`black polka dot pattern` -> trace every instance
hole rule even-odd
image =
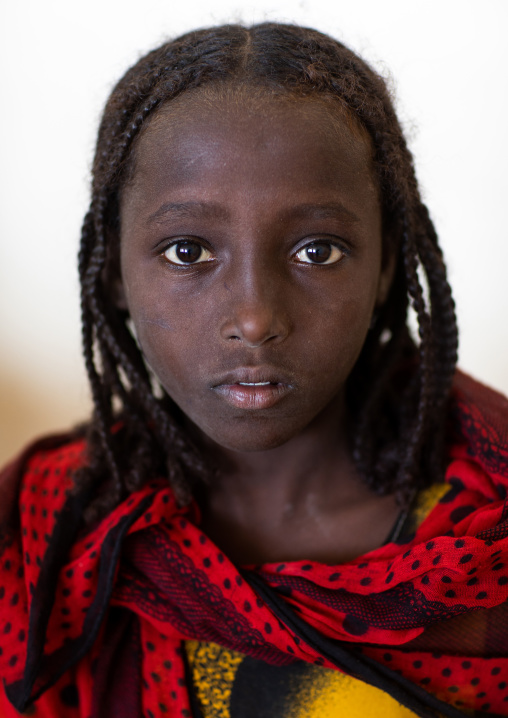
[[[478,510],[470,489],[451,484],[456,498],[450,501],[449,491],[402,549],[392,544],[341,566],[325,565],[309,560],[270,564],[256,570],[305,621],[321,620],[321,609],[336,639],[359,643],[364,651],[374,653],[376,643],[383,646],[376,658],[418,684],[447,698],[453,704],[499,713],[508,698],[506,663],[498,665],[492,658],[486,675],[485,662],[473,655],[446,655],[446,639],[441,654],[404,649],[439,609],[444,630],[458,605],[490,607],[501,593],[508,598],[508,552],[498,537],[479,540],[468,530]],[[315,655],[272,612],[249,585],[247,573],[241,575],[219,549],[198,530],[191,509],[178,509],[164,481],[156,481],[126,500],[114,516],[109,517],[71,549],[67,565],[60,572],[52,621],[60,632],[49,639],[48,650],[53,652],[79,635],[96,592],[103,541],[120,517],[132,512],[145,495],[153,494],[153,502],[132,527],[129,539],[150,535],[146,545],[153,548],[155,537],[163,534],[165,543],[165,572],[175,570],[174,555],[182,557],[178,573],[160,578],[160,585],[151,584],[143,595],[147,609],[157,604],[157,594],[177,582],[182,595],[192,585],[193,610],[206,608],[215,618],[228,608],[228,618],[214,624],[216,630],[225,630],[228,636],[243,636],[254,626],[247,649],[255,646],[303,659],[318,666],[327,664],[323,656]],[[0,594],[1,666],[19,672],[25,661],[28,610],[53,532],[68,494],[68,473],[44,466],[44,485],[30,479],[20,496],[21,543],[0,557],[4,571]],[[143,704],[147,715],[156,718],[177,708],[175,715],[187,715],[185,670],[180,637],[175,639],[171,622],[140,620]],[[71,711],[79,710],[78,684],[68,676],[55,689],[59,702]],[[122,566],[117,595],[127,596],[128,571]],[[440,524],[439,534],[432,530],[433,522]],[[8,620],[7,616],[24,616],[23,620]],[[417,617],[421,624],[409,625]],[[211,618],[205,614],[203,625]],[[133,580],[128,590],[136,588]]]

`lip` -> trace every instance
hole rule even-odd
[[[268,368],[255,368],[249,367],[238,369],[226,374],[212,385],[212,389],[222,397],[227,403],[236,408],[252,410],[269,409],[292,391],[293,386],[287,377],[281,375],[275,370]]]

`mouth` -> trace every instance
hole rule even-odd
[[[271,382],[267,381],[268,382],[238,382],[238,385],[243,386],[264,386],[271,385]]]
[[[269,370],[247,368],[237,370],[225,376],[212,386],[213,390],[223,398],[227,403],[236,408],[251,410],[269,409],[293,390],[293,386],[285,377],[277,376],[276,372]]]

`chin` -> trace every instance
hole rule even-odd
[[[289,441],[289,438],[282,438],[278,439],[275,439],[269,442],[260,440],[246,440],[229,444],[222,444],[223,447],[228,449],[231,451],[250,453],[268,451],[277,448],[285,444]]]
[[[275,449],[285,444],[301,432],[301,428],[283,431],[280,426],[275,431],[272,426],[269,430],[260,430],[260,427],[250,428],[252,427],[241,426],[238,431],[229,433],[213,431],[209,432],[205,430],[206,436],[219,446],[230,451],[241,452],[260,452]]]

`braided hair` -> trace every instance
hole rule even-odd
[[[317,31],[292,25],[265,23],[249,27],[227,25],[188,33],[149,53],[128,71],[113,90],[101,121],[93,170],[92,202],[84,221],[79,259],[84,355],[93,395],[94,411],[88,430],[88,462],[78,475],[78,483],[96,484],[98,495],[88,513],[89,521],[109,510],[125,496],[151,478],[166,474],[180,504],[189,502],[194,487],[209,479],[209,468],[184,431],[180,411],[167,395],[160,396],[129,327],[128,315],[112,301],[110,275],[118,270],[119,194],[132,172],[135,141],[160,107],[190,89],[211,85],[249,86],[275,93],[304,97],[321,96],[336,99],[371,137],[383,216],[385,252],[397,254],[395,275],[387,301],[379,310],[347,386],[351,419],[350,440],[354,460],[368,486],[379,494],[395,493],[403,506],[414,491],[442,475],[445,408],[457,359],[457,332],[454,305],[435,229],[419,194],[413,163],[384,80],[344,45]],[[413,307],[418,323],[418,341],[413,340],[407,324],[408,306]]]

